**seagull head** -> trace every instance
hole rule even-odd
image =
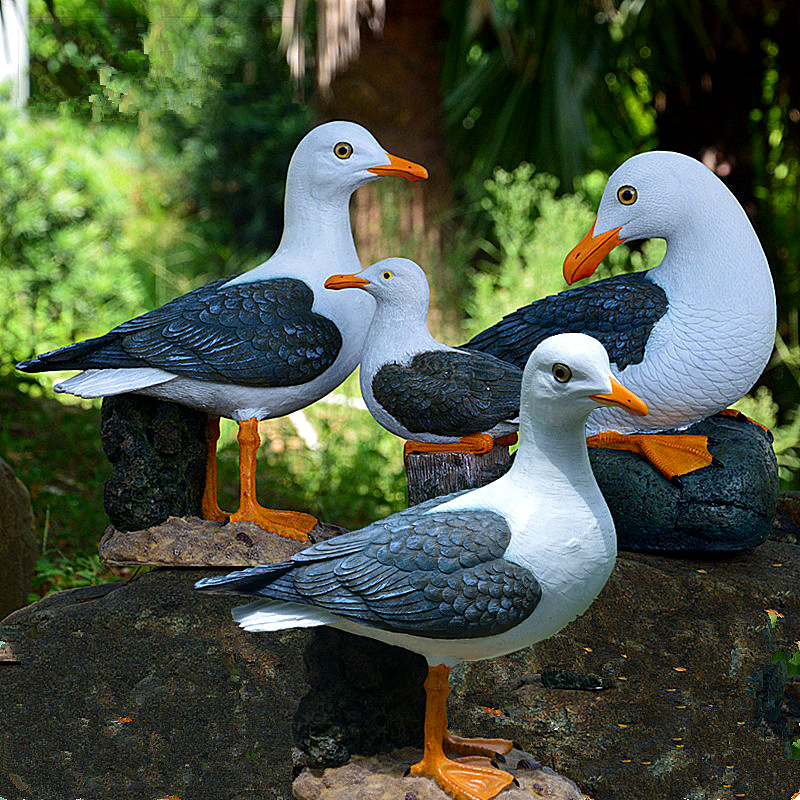
[[[602,344],[594,338],[580,333],[563,333],[545,339],[532,351],[523,373],[520,414],[560,426],[565,422],[585,421],[590,412],[601,406],[617,406],[635,415],[643,416],[649,413],[646,404],[612,376],[608,355]]]
[[[418,317],[426,318],[429,304],[429,286],[427,278],[421,267],[409,259],[395,257],[381,260],[357,274],[344,274],[334,275],[327,279],[324,285],[329,289],[360,288],[375,298],[378,310],[392,307],[399,315],[410,319]]]
[[[708,208],[730,193],[721,181],[704,164],[686,155],[668,151],[654,151],[636,155],[626,161],[610,176],[599,205],[597,217],[591,229],[566,257],[563,268],[564,277],[569,285],[591,275],[606,255],[623,241],[651,238],[668,238],[697,216],[706,213]]]
[[[298,144],[291,159],[287,179],[287,200],[291,191],[297,193],[298,198],[306,197],[324,201],[335,201],[348,198],[357,188],[382,176],[399,176],[411,181],[425,180],[428,176],[427,170],[418,164],[387,153],[366,129],[355,123],[343,121],[335,121],[320,125],[311,130]]]

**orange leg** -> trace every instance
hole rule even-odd
[[[449,693],[449,668],[443,665],[429,668],[427,678],[424,685],[426,692],[424,759],[411,767],[411,773],[417,775],[427,775],[433,778],[442,789],[457,800],[490,800],[513,781],[513,777],[508,773],[490,767],[450,760],[445,757],[442,745],[446,730],[446,700]]]
[[[587,446],[635,452],[645,457],[661,474],[670,479],[695,471],[712,463],[713,457],[708,450],[707,437],[695,435],[641,434],[623,434],[613,431],[608,431],[587,438]]]
[[[484,433],[470,434],[461,438],[460,442],[444,443],[432,443],[409,440],[404,444],[404,461],[411,453],[420,452],[468,452],[482,454],[490,452],[495,445],[495,441],[491,435]]]
[[[290,538],[302,541],[308,541],[308,533],[317,525],[317,519],[310,515],[299,512],[267,509],[258,504],[256,497],[256,487],[255,476],[257,451],[261,441],[258,429],[258,419],[253,418],[239,423],[238,441],[240,448],[240,505],[238,510],[230,517],[230,521],[250,521],[271,532]]]
[[[220,509],[217,498],[217,466],[216,449],[220,433],[219,418],[215,416],[207,418],[206,427],[206,437],[207,455],[205,484],[201,507],[203,519],[223,522],[228,519],[228,514]]]

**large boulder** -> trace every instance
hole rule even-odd
[[[201,595],[192,589],[195,581],[211,572],[190,570],[157,570],[126,584],[76,589],[55,594],[8,617],[0,626],[0,639],[8,642],[20,664],[1,664],[0,701],[4,713],[0,729],[0,796],[9,800],[106,800],[151,800],[172,795],[183,798],[229,798],[239,800],[289,800],[292,774],[291,723],[298,699],[307,690],[301,656],[305,634],[296,631],[262,636],[243,633],[229,616],[235,598]]]
[[[29,492],[22,482],[16,477],[12,469],[4,460],[0,459],[0,619],[26,604],[35,565],[37,548],[33,525],[33,514]]]
[[[712,464],[672,482],[663,477],[647,460],[635,453],[601,448],[590,448],[589,453],[593,471],[614,519],[620,549],[640,551],[670,551],[719,552],[743,550],[757,546],[769,536],[775,514],[779,483],[771,433],[742,415],[738,417],[720,414],[690,426],[681,433],[708,437],[709,450],[715,460]]]

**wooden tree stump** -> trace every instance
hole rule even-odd
[[[458,491],[477,488],[487,484],[504,474],[509,468],[513,459],[507,446],[496,445],[491,451],[485,454],[465,453],[413,453],[408,456],[406,463],[408,486],[409,506],[415,505],[434,497]]]

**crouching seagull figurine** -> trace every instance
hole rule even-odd
[[[375,419],[390,432],[407,440],[403,451],[406,457],[412,452],[489,452],[497,439],[502,443],[514,443],[516,436],[522,369],[490,355],[447,346],[434,339],[428,328],[429,286],[424,271],[414,262],[403,258],[388,258],[357,274],[334,275],[325,282],[325,287],[332,289],[360,288],[376,300],[376,310],[366,338],[360,366],[360,387],[365,403]]]
[[[348,122],[331,122],[317,127],[302,139],[290,160],[286,182],[283,235],[277,250],[266,262],[243,274],[217,280],[175,299],[158,309],[123,323],[105,335],[49,352],[16,366],[26,372],[79,369],[84,372],[56,385],[55,390],[90,398],[135,391],[203,410],[210,416],[207,432],[208,462],[202,510],[205,519],[251,521],[275,533],[304,541],[318,521],[311,515],[263,508],[256,500],[255,477],[259,420],[286,415],[318,400],[339,385],[357,366],[375,303],[364,292],[337,293],[324,290],[324,279],[335,271],[361,269],[350,228],[349,199],[357,188],[382,176],[395,175],[414,181],[428,178],[425,168],[387,153],[364,127]],[[239,424],[240,468],[240,508],[230,518],[217,504],[216,450],[220,415],[234,419]]]
[[[459,800],[489,800],[512,781],[512,775],[489,766],[492,754],[512,749],[508,740],[462,739],[447,732],[446,708],[449,668],[458,662],[496,657],[549,637],[585,611],[607,581],[616,559],[616,538],[612,518],[590,469],[584,427],[589,414],[600,405],[613,405],[635,414],[646,414],[646,404],[611,377],[608,357],[600,342],[582,334],[562,334],[545,340],[532,352],[523,374],[520,407],[519,449],[509,473],[481,488],[432,499],[353,532],[313,545],[282,564],[261,566],[197,582],[198,590],[254,595],[260,599],[233,610],[234,619],[246,630],[259,631],[326,625],[421,653],[427,660],[424,758],[411,771],[433,777],[443,789]],[[467,756],[465,761],[448,759],[444,751]]]
[[[645,420],[634,420],[617,409],[600,409],[589,415],[590,445],[630,450],[644,455],[669,479],[712,463],[705,436],[659,435],[658,431],[686,427],[720,411],[737,401],[753,386],[769,360],[777,331],[775,295],[767,259],[744,210],[726,186],[702,163],[676,152],[641,153],[622,164],[609,178],[592,229],[565,259],[563,270],[567,284],[591,276],[603,258],[621,242],[655,237],[667,240],[666,254],[659,265],[647,271],[615,276],[544,298],[511,313],[464,345],[522,366],[533,348],[543,339],[558,332],[584,332],[597,338],[608,350],[614,374],[647,400],[651,412]]]

